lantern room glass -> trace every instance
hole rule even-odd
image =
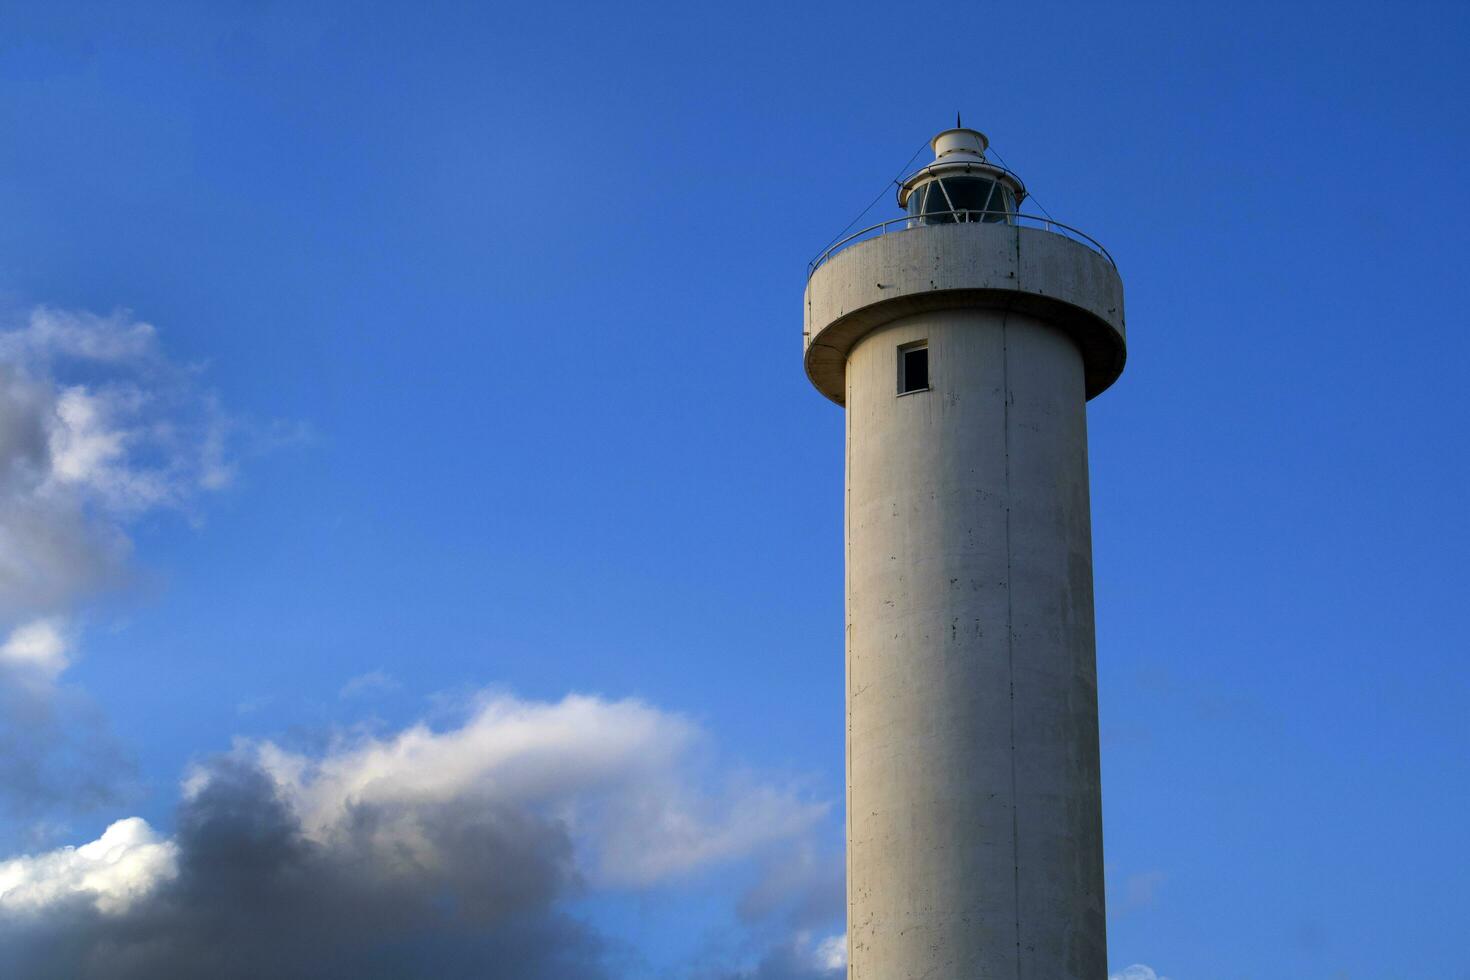
[[[961,222],[1014,223],[1015,201],[1011,189],[1001,182],[974,175],[953,175],[934,179],[914,188],[907,199],[907,213],[922,224],[941,224]]]

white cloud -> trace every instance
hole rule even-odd
[[[1134,964],[1117,973],[1110,974],[1109,980],[1168,980],[1168,978],[1158,974],[1155,970],[1148,966],[1140,964]]]
[[[817,945],[815,953],[815,965],[822,970],[838,970],[845,969],[848,964],[848,943],[846,932],[830,937],[822,941]]]
[[[125,910],[132,900],[152,890],[159,882],[176,875],[176,846],[159,838],[142,818],[129,818],[112,823],[98,839],[78,847],[68,847],[35,856],[26,856],[0,862],[0,910],[9,913],[39,912],[56,904],[80,898],[91,902],[100,912],[115,913]]]
[[[266,742],[247,747],[300,813],[307,831],[325,839],[348,823],[354,806],[365,803],[402,813],[401,819],[384,825],[385,844],[413,848],[420,842],[413,826],[414,806],[474,796],[549,813],[565,822],[581,845],[588,872],[605,885],[645,885],[749,853],[767,843],[800,834],[826,813],[827,805],[804,802],[787,789],[734,776],[709,787],[693,758],[703,738],[687,719],[639,703],[573,695],[555,703],[529,702],[505,696],[484,698],[460,727],[437,732],[420,723],[391,737],[347,740],[325,756],[314,760]]]
[[[101,316],[83,311],[67,311],[41,306],[30,311],[24,326],[0,333],[0,360],[44,364],[61,358],[97,363],[111,363],[149,361],[158,357],[155,328],[149,324],[133,320],[123,313]]]
[[[56,424],[52,430],[50,441],[53,476],[62,483],[85,484],[95,481],[99,473],[114,468],[124,454],[123,433],[106,425],[107,407],[103,399],[89,393],[82,386],[62,390],[55,406]]]
[[[339,691],[339,697],[345,699],[371,696],[389,693],[398,689],[400,685],[393,677],[383,670],[375,670],[350,678]]]
[[[704,736],[689,720],[632,700],[616,701],[573,695],[554,703],[525,701],[504,695],[484,698],[460,726],[438,732],[421,723],[387,737],[347,737],[319,757],[292,752],[268,741],[238,743],[234,755],[265,772],[309,839],[324,847],[365,845],[384,866],[444,867],[466,858],[447,851],[443,836],[432,833],[431,818],[447,805],[481,807],[488,813],[509,808],[556,820],[572,835],[580,872],[596,888],[647,887],[734,860],[804,834],[829,811],[828,804],[803,800],[794,791],[754,780],[711,774],[710,759],[698,751]],[[118,822],[98,844],[21,858],[0,865],[0,901],[36,907],[88,890],[115,909],[173,874],[171,843],[157,840],[140,820]],[[215,771],[201,767],[184,780],[185,797],[193,799],[210,787]],[[97,871],[101,853],[119,870],[107,876]],[[838,949],[830,939],[817,954],[830,959]],[[375,814],[369,829],[359,819],[365,810]]]
[[[68,665],[68,644],[62,620],[53,617],[35,620],[15,628],[0,647],[0,665],[35,679],[53,682]]]

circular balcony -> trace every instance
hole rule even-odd
[[[961,210],[900,217],[849,235],[829,247],[812,261],[805,291],[804,346],[807,374],[819,391],[838,404],[844,403],[847,354],[865,334],[899,318],[935,310],[984,309],[1030,315],[1067,332],[1083,353],[1087,399],[1104,391],[1121,373],[1127,356],[1122,282],[1112,257],[1088,235],[1053,220],[1011,212]]]
[[[893,232],[928,226],[965,223],[1002,224],[1039,229],[1063,236],[1085,246],[1106,259],[1116,271],[1117,265],[1104,246],[1082,231],[1044,216],[1027,214],[1015,211],[969,210],[931,212],[918,216],[908,215],[892,219],[867,227],[840,239],[825,249],[809,263],[808,278],[835,254],[857,243]]]

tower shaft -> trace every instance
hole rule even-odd
[[[1069,336],[1038,318],[1013,312],[958,309],[902,317],[857,342],[847,360],[848,855],[850,980],[1013,978],[1102,980],[1106,967],[1083,358]],[[927,343],[931,390],[896,397],[899,352],[913,343]]]

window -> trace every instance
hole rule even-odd
[[[938,187],[937,182],[932,182],[915,187],[910,193],[907,204],[907,209],[910,216],[917,218],[924,216],[928,211],[948,211],[949,207]],[[935,196],[935,201],[932,208],[926,208],[926,198],[932,189]]]
[[[928,353],[926,340],[902,346],[898,349],[898,395],[921,391],[929,390]]]
[[[953,202],[948,194],[946,180],[935,179],[914,189],[908,199],[908,211],[910,215],[921,218],[924,224],[947,224],[962,220],[964,216],[956,215],[955,211],[962,209],[962,205]]]
[[[1013,213],[1016,209],[1013,192],[1004,183],[979,176],[952,175],[932,180],[912,189],[907,200],[907,213],[927,225],[961,222],[1014,223]]]
[[[993,222],[1002,220],[1000,215],[988,212],[1005,210],[995,194],[995,182],[984,178],[955,176],[944,179],[945,188],[956,212],[967,212],[958,216],[960,220]]]

